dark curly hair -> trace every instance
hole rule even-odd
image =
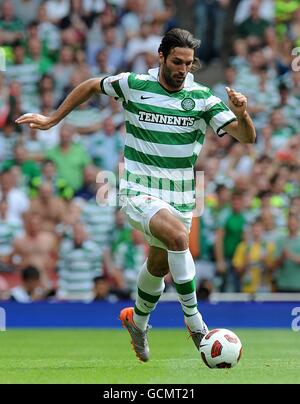
[[[201,41],[195,38],[189,31],[177,28],[174,28],[165,34],[159,47],[158,52],[162,52],[165,60],[166,60],[172,49],[176,47],[193,49],[195,52],[200,46]],[[200,65],[199,59],[195,55],[194,57],[193,70],[199,69]]]

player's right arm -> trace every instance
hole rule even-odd
[[[102,78],[93,78],[83,82],[72,90],[72,91],[66,98],[56,111],[48,117],[40,114],[30,113],[25,114],[18,118],[16,121],[17,124],[28,124],[32,128],[43,130],[49,129],[57,124],[73,110],[81,104],[88,100],[94,95],[98,94],[102,92],[101,87]]]

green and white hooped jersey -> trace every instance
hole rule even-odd
[[[103,93],[119,99],[122,103],[125,111],[126,129],[126,136],[124,153],[125,169],[120,185],[120,195],[133,196],[143,194],[152,195],[163,200],[182,212],[193,211],[195,204],[195,184],[193,168],[203,145],[207,124],[219,135],[224,135],[223,127],[237,119],[231,110],[206,87],[194,82],[194,76],[189,73],[183,89],[177,92],[169,92],[161,86],[158,80],[159,68],[149,70],[148,75],[139,75],[132,73],[122,73],[116,76],[108,77],[103,80],[101,85]]]

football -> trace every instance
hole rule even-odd
[[[204,363],[210,368],[230,368],[235,366],[239,361],[242,355],[242,345],[240,340],[236,334],[229,330],[225,329],[214,329],[209,332],[202,340],[200,346],[200,351],[201,357]]]

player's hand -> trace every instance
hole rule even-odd
[[[19,117],[15,122],[18,124],[27,124],[32,128],[36,129],[45,130],[49,129],[57,123],[55,122],[54,122],[52,118],[44,116],[45,115],[31,113],[27,113]]]
[[[232,111],[238,118],[243,116],[247,109],[247,97],[240,93],[235,91],[234,89],[227,87],[226,86],[227,95],[228,93],[229,102],[229,106]]]

